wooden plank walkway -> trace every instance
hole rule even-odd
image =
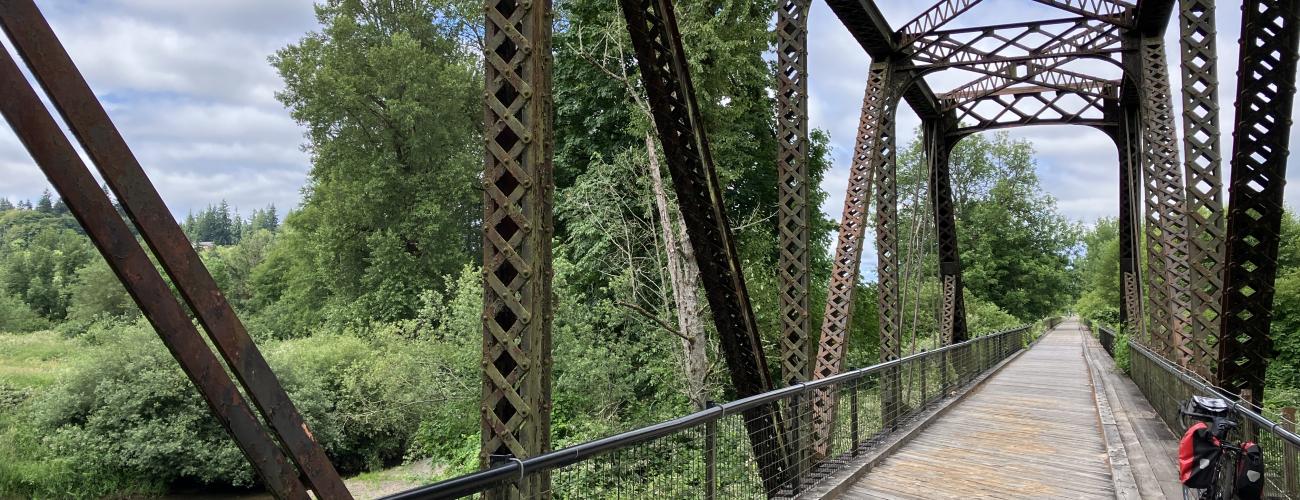
[[[1076,322],[1067,321],[1045,336],[1032,348],[987,381],[981,388],[893,454],[845,492],[841,498],[866,499],[1069,498],[1115,498],[1115,490],[1087,364],[1083,355],[1084,343]]]

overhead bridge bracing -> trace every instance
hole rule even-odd
[[[1031,0],[1058,15],[1038,21],[971,26],[979,0],[945,0],[926,7],[896,30],[871,0],[826,1],[870,61],[845,198],[819,331],[810,309],[808,61],[809,0],[777,1],[775,108],[779,306],[778,362],[770,365],[749,295],[741,265],[693,84],[672,0],[620,0],[646,98],[698,267],[731,386],[745,402],[737,403],[757,482],[768,495],[796,493],[843,448],[846,431],[856,446],[864,406],[878,413],[871,422],[886,432],[916,413],[916,394],[900,380],[938,374],[942,387],[957,387],[1014,350],[1008,332],[983,341],[968,332],[949,153],[962,138],[982,131],[1039,125],[1081,125],[1100,130],[1114,140],[1119,176],[1121,319],[1143,360],[1134,369],[1202,378],[1247,403],[1262,401],[1267,360],[1272,356],[1269,332],[1300,35],[1300,0],[1247,0],[1229,7],[1243,11],[1230,151],[1222,138],[1213,0]],[[346,487],[113,124],[32,0],[0,0],[0,22],[7,40],[71,132],[69,139],[9,51],[0,51],[0,110],[271,493],[282,498],[349,498]],[[553,110],[551,42],[554,14],[551,1],[485,0],[483,341],[480,463],[491,476],[518,466],[519,481],[480,482],[488,498],[545,498],[553,489],[549,472],[565,460],[551,453]],[[938,256],[940,338],[947,347],[925,357],[902,359],[904,266],[899,239],[896,112],[905,104],[921,118],[929,210]],[[875,228],[880,365],[846,378],[844,365],[868,226]],[[139,244],[70,141],[78,141],[146,244]],[[936,92],[927,81],[937,72],[967,76],[959,85]],[[715,416],[697,418],[706,443],[716,443]],[[1164,45],[1169,28],[1176,27],[1177,48]],[[922,408],[935,396],[921,384]],[[958,356],[969,362],[960,374],[953,371]],[[1232,163],[1225,196],[1224,158]],[[871,384],[840,387],[856,376]],[[583,447],[594,455],[614,445]]]

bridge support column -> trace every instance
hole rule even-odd
[[[1209,379],[1217,357],[1215,347],[1218,337],[1222,296],[1225,229],[1221,169],[1215,15],[1214,0],[1182,0],[1179,18],[1182,74],[1183,144],[1190,271],[1190,320],[1192,348],[1189,367]]]
[[[778,276],[780,283],[779,307],[782,328],[780,337],[783,383],[788,386],[807,381],[811,375],[810,309],[809,302],[809,264],[808,151],[807,21],[811,0],[783,0],[777,3],[777,125],[778,207],[777,222],[779,242]],[[810,400],[805,397],[792,399],[793,404],[787,409],[795,489],[799,479],[805,475],[808,464],[808,434],[811,423]]]
[[[1297,51],[1300,46],[1300,0],[1247,0],[1243,6],[1242,33],[1230,188],[1221,330],[1223,334],[1218,344],[1217,384],[1232,395],[1248,389],[1256,405],[1262,400],[1267,360],[1274,354],[1269,336],[1276,272],[1291,117],[1296,87]]]
[[[870,68],[837,243],[826,307],[813,377],[818,380],[841,372],[846,339],[851,322],[871,191],[881,171],[889,170],[889,214],[896,212],[893,182],[894,139],[893,121],[898,99],[893,66],[886,62],[876,62]],[[900,319],[897,308],[897,240],[891,239],[894,251],[890,256],[892,279],[887,286],[882,277],[880,288],[882,308],[888,294],[892,299],[890,315],[881,314],[881,358],[894,359],[898,353],[898,323]],[[814,454],[824,456],[829,452],[836,404],[836,389],[832,388],[814,393],[812,434]],[[896,216],[890,215],[889,231],[894,231]],[[892,325],[885,328],[886,317]],[[885,342],[886,334],[892,340]]]
[[[1150,332],[1153,344],[1163,355],[1185,367],[1192,358],[1191,335],[1189,325],[1190,308],[1188,247],[1184,194],[1185,190],[1180,164],[1170,85],[1163,38],[1154,36],[1140,39],[1138,49],[1141,79],[1142,160],[1146,209],[1146,230],[1148,249],[1149,306],[1146,312],[1151,315]]]
[[[553,195],[551,105],[551,2],[545,1],[518,3],[506,0],[486,0],[485,63],[486,154],[484,176],[484,274],[482,444],[480,463],[485,467],[508,456],[521,459],[547,452],[550,446],[551,372],[551,252]],[[531,475],[515,485],[489,492],[487,498],[542,498],[549,489],[549,474]]]
[[[923,139],[929,170],[931,204],[936,225],[941,291],[940,332],[943,345],[962,342],[968,339],[962,283],[962,269],[959,252],[950,171],[950,153],[956,141],[948,138],[949,124],[942,120],[927,120],[923,126]]]
[[[900,262],[898,232],[898,210],[897,171],[895,160],[895,115],[897,99],[890,95],[884,113],[878,116],[875,149],[872,153],[875,177],[876,229],[878,287],[879,357],[882,362],[899,359],[901,352],[902,330],[902,310],[899,293],[900,281]],[[901,373],[898,368],[884,370],[880,376],[880,396],[883,428],[890,428],[896,423],[900,410],[902,391]]]
[[[1114,132],[1119,161],[1119,218],[1118,222],[1120,269],[1120,320],[1130,336],[1145,344],[1150,345],[1145,335],[1141,289],[1141,274],[1139,269],[1141,213],[1138,198],[1141,192],[1140,117],[1134,108],[1115,108],[1120,127]]]

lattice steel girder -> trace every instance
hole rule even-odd
[[[899,295],[900,279],[900,268],[897,176],[894,119],[895,115],[894,100],[889,99],[890,106],[879,122],[874,162],[876,214],[877,274],[878,322],[880,330],[879,355],[882,362],[898,359],[901,353],[902,331],[902,306]],[[901,401],[901,382],[898,370],[886,370],[881,376],[882,386],[880,390],[882,421],[882,427],[888,428],[894,425]]]
[[[181,305],[84,163],[7,51],[0,51],[0,112],[56,190],[191,381],[197,388],[214,416],[229,433],[269,490],[279,498],[310,499],[297,470],[265,428],[215,355],[208,347]],[[3,2],[0,7],[5,17],[5,30],[25,29],[9,22],[16,18],[18,2]],[[23,55],[30,59],[46,56],[27,47]]]
[[[982,0],[940,0],[925,11],[899,29],[895,34],[895,38],[898,39],[901,47],[909,46],[918,39],[933,32],[978,4]]]
[[[977,65],[964,69],[986,75],[949,92],[940,95],[942,109],[951,111],[964,101],[976,100],[996,95],[1054,90],[1110,99],[1118,99],[1119,82],[1061,70],[1055,68],[1071,61],[1063,58],[1047,66],[1030,63],[1028,74],[1013,76],[1011,63],[988,65],[989,70]],[[1021,83],[1032,85],[1028,87],[1013,87]]]
[[[949,137],[949,124],[931,120],[923,123],[923,138],[929,170],[930,194],[936,229],[941,287],[941,300],[939,316],[940,335],[944,346],[968,340],[968,336],[964,305],[964,294],[962,286],[962,273],[957,234],[955,209],[952,196],[950,168],[950,153],[957,140]]]
[[[1093,95],[1047,90],[1028,90],[994,95],[980,99],[963,101],[955,107],[957,119],[962,125],[952,130],[949,135],[962,136],[976,132],[995,129],[1040,124],[1074,124],[1098,127],[1114,125],[1114,120],[1105,115],[1105,99]]]
[[[809,247],[808,177],[807,19],[811,0],[786,0],[777,5],[777,126],[778,152],[777,156],[779,205],[777,219],[780,252],[778,266],[781,290],[780,294],[782,369],[784,384],[791,385],[808,380],[810,376],[809,349],[810,324],[809,303]]]
[[[1018,23],[934,32],[921,38],[913,46],[916,52],[911,58],[914,64],[921,67],[941,67],[1004,60],[1014,57],[1026,59],[1074,55],[1100,56],[1108,49],[1118,49],[1121,42],[1119,28],[1087,18],[1067,18],[1035,22]]]
[[[1141,215],[1141,208],[1138,201],[1141,181],[1141,131],[1140,118],[1135,108],[1118,106],[1116,102],[1108,110],[1108,114],[1114,117],[1119,126],[1112,129],[1112,137],[1117,146],[1119,162],[1119,236],[1121,321],[1131,336],[1146,345],[1151,345],[1143,334],[1143,324],[1141,288],[1141,273],[1139,268]]]
[[[778,261],[781,360],[783,384],[788,386],[807,381],[811,376],[811,357],[809,295],[809,255],[808,246],[810,235],[808,199],[808,140],[807,23],[811,0],[783,0],[777,4],[777,134],[778,204],[777,225],[779,254]],[[811,418],[808,400],[801,398],[787,407],[792,464],[795,468],[794,477],[803,477],[810,463],[807,459]]]
[[[838,236],[815,369],[813,375],[814,379],[828,378],[841,372],[848,331],[851,324],[870,201],[877,170],[893,160],[893,118],[896,111],[898,78],[889,62],[873,63],[869,71],[845,200]],[[826,456],[835,419],[835,389],[814,393],[813,404],[813,447],[817,456]]]
[[[266,417],[277,438],[284,444],[295,464],[302,470],[309,488],[328,498],[349,497],[346,487],[260,352],[139,163],[46,21],[30,0],[15,0],[0,7],[0,22],[61,115],[116,195],[123,208],[209,336],[256,407]]]
[[[1168,73],[1163,38],[1149,37],[1139,40],[1140,47],[1144,186],[1146,201],[1146,225],[1148,241],[1148,280],[1150,285],[1148,314],[1152,315],[1158,328],[1153,328],[1153,335],[1164,350],[1162,354],[1184,366],[1190,361],[1191,341],[1189,325],[1190,305],[1188,246],[1183,182],[1172,103],[1171,87]]]
[[[1234,395],[1248,388],[1257,405],[1263,398],[1266,366],[1273,353],[1269,332],[1271,322],[1283,197],[1292,113],[1296,88],[1297,52],[1300,48],[1300,0],[1247,0],[1243,7],[1242,33],[1236,108],[1227,232],[1227,246],[1221,329],[1224,333],[1219,343],[1218,385]]]
[[[1191,277],[1191,333],[1193,346],[1191,367],[1209,379],[1215,363],[1222,297],[1222,279],[1226,229],[1223,216],[1219,119],[1216,37],[1213,0],[1182,0],[1179,19],[1182,75],[1183,143]]]
[[[723,198],[694,91],[671,0],[619,0],[636,54],[643,82],[686,227],[693,248],[722,348],[737,396],[746,397],[770,391],[773,387],[730,227],[722,202]],[[777,491],[787,473],[785,437],[781,415],[774,405],[767,405],[745,412],[745,422],[766,492]]]
[[[1125,28],[1134,27],[1136,6],[1117,0],[1033,0],[1039,3],[1055,7],[1070,12],[1090,17]]]
[[[485,62],[486,151],[484,177],[484,269],[482,445],[481,465],[489,465],[495,456],[509,455],[520,459],[547,452],[550,446],[551,324],[551,262],[553,190],[551,92],[551,1],[518,3],[514,0],[490,0],[486,1]],[[492,493],[492,497],[540,497],[549,489],[549,476],[542,474]]]

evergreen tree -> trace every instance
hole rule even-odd
[[[47,188],[43,193],[36,206],[36,211],[43,213],[53,213],[53,209],[52,194]]]
[[[15,206],[6,198],[0,197],[0,211],[4,211],[11,210],[15,209]]]

